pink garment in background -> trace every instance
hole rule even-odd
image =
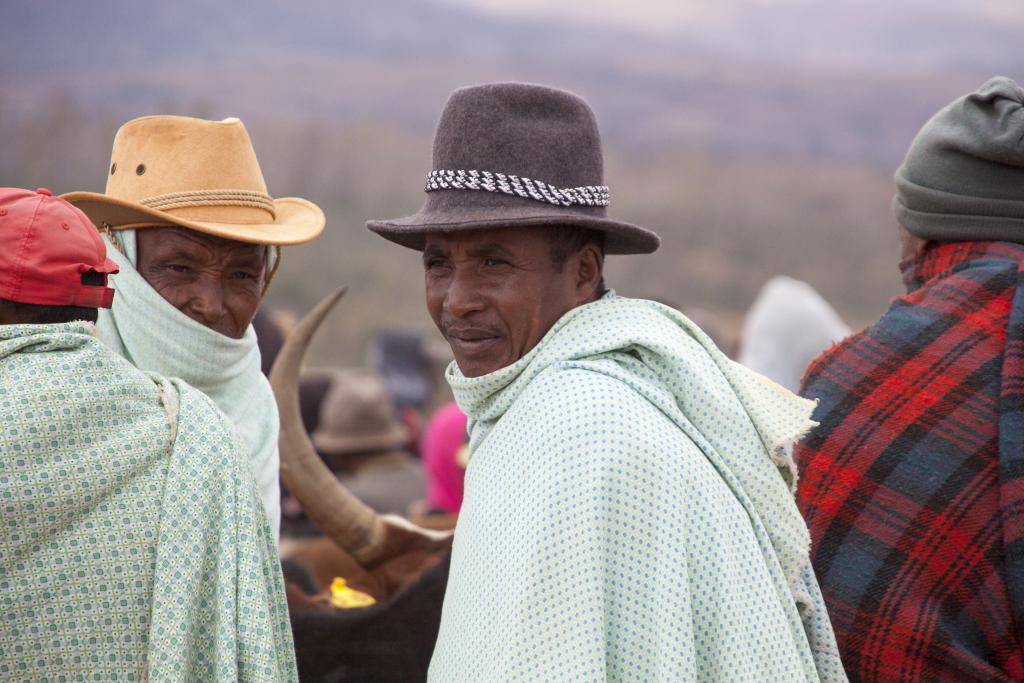
[[[430,507],[454,514],[458,514],[463,498],[464,470],[457,461],[457,453],[467,441],[467,418],[459,409],[456,403],[453,401],[446,404],[435,413],[428,424],[423,437],[422,459],[427,481],[427,500]]]

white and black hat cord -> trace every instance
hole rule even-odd
[[[572,188],[557,188],[543,182],[515,175],[472,170],[434,170],[429,173],[426,180],[425,192],[454,189],[459,190],[478,190],[513,195],[561,206],[608,206],[610,202],[610,192],[608,186],[584,186]]]

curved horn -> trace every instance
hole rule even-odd
[[[304,427],[301,417],[298,389],[299,373],[303,358],[314,333],[335,304],[344,296],[347,288],[341,288],[324,298],[288,335],[273,365],[269,378],[277,401],[281,419],[281,431],[279,440],[281,477],[287,487],[296,497],[314,523],[328,536],[360,561],[373,557],[384,542],[383,523],[379,515],[348,492],[337,480],[318,455]]]
[[[372,567],[403,552],[415,549],[429,550],[450,545],[451,535],[424,530],[399,517],[379,515],[345,489],[319,457],[305,429],[301,418],[298,389],[299,373],[303,358],[313,335],[327,315],[348,290],[342,288],[324,298],[288,335],[274,363],[269,377],[277,402],[281,419],[281,431],[279,440],[281,477],[288,488],[297,498],[310,518],[325,534],[362,564]]]

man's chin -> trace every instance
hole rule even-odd
[[[200,323],[223,336],[233,339],[241,339],[244,335],[247,328],[244,328],[240,331],[232,326],[222,325],[211,325],[200,322]]]
[[[460,372],[463,376],[473,378],[485,375],[500,369],[505,366],[505,364],[477,359],[462,359],[456,354],[455,360]]]
[[[243,337],[248,327],[243,328],[239,331],[235,327],[224,324],[210,324],[194,317],[192,319],[207,328],[225,337],[237,340]]]
[[[476,377],[484,375],[502,368],[509,364],[506,353],[502,348],[502,339],[498,337],[490,337],[485,339],[469,340],[454,338],[448,339],[455,360],[462,374],[467,377]]]
[[[474,378],[489,374],[505,367],[511,364],[502,354],[501,358],[495,357],[469,357],[456,353],[454,356],[456,363],[462,375],[466,377]]]
[[[241,339],[245,334],[251,321],[239,329],[228,319],[217,320],[212,322],[201,316],[196,314],[188,309],[175,306],[180,312],[200,325],[231,339]],[[174,305],[173,302],[164,297],[165,300]],[[162,295],[163,295],[159,290],[155,290]]]

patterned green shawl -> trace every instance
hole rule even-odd
[[[480,378],[466,378],[452,365],[447,375],[459,405],[470,417],[471,452],[439,637],[429,675],[436,681],[559,680],[845,681],[828,617],[808,560],[808,531],[792,500],[795,470],[783,447],[810,429],[811,404],[726,358],[698,328],[680,314],[656,303],[610,296],[565,314],[530,353],[515,364]]]
[[[146,375],[109,351],[86,322],[62,325],[0,326],[0,648],[0,680],[66,680],[139,681],[147,670],[150,681],[296,681],[291,635],[275,547],[247,465],[245,449],[231,425],[205,396],[182,382]]]

